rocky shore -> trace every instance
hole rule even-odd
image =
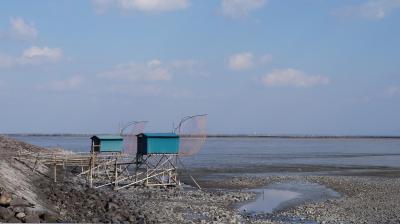
[[[5,137],[0,135],[0,176],[1,198],[6,199],[6,203],[0,204],[0,222],[75,222],[104,223],[240,223],[242,217],[232,208],[232,204],[255,198],[255,194],[250,192],[217,190],[209,191],[189,190],[181,188],[157,188],[135,187],[118,191],[107,188],[95,190],[87,188],[83,181],[75,176],[67,173],[62,182],[53,183],[47,172],[46,167],[38,167],[39,172],[34,172],[26,165],[12,158],[18,151],[29,152],[35,152],[46,149],[40,148]],[[15,205],[22,200],[22,205]]]
[[[298,205],[288,209],[275,211],[270,214],[243,215],[244,223],[332,223],[336,224],[359,223],[400,223],[400,178],[396,177],[391,177],[369,176],[371,177],[359,176],[270,176],[266,177],[236,177],[223,181],[215,181],[208,184],[211,186],[224,186],[232,189],[266,187],[277,183],[298,182],[304,182],[320,184],[341,193],[341,197],[327,200],[320,202],[309,202]]]
[[[47,174],[47,167],[38,167],[38,172],[34,172],[24,164],[12,159],[12,155],[19,151],[34,152],[46,149],[19,142],[4,136],[0,136],[0,212],[0,222],[70,222],[101,223],[346,223],[400,223],[400,178],[393,173],[389,176],[385,175],[364,176],[317,176],[313,175],[301,176],[253,176],[237,175],[221,176],[217,178],[200,178],[199,182],[205,189],[201,191],[189,188],[157,188],[135,187],[118,191],[107,188],[96,190],[87,188],[82,180],[71,174],[67,173],[62,182],[53,183]],[[340,197],[321,201],[309,201],[305,202],[264,214],[245,214],[238,211],[238,205],[255,199],[257,195],[250,189],[271,186],[275,184],[289,182],[293,183],[300,182],[313,183],[323,185],[340,193]]]
[[[319,183],[334,189],[342,193],[343,197],[334,200],[330,200],[323,202],[306,204],[281,213],[286,216],[290,215],[301,216],[307,219],[315,220],[319,223],[400,223],[400,178],[370,177],[306,177],[307,180]]]

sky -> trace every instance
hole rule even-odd
[[[301,1],[287,0],[89,0],[30,1],[5,0],[0,2],[0,133],[112,133],[118,131],[119,123],[140,120],[148,120],[148,131],[169,131],[183,116],[208,113],[208,133],[236,133],[350,135],[400,135],[400,0],[305,0]]]

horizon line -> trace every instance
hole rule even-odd
[[[363,135],[359,134],[349,135],[341,135],[319,134],[206,134],[206,137],[215,138],[230,138],[235,137],[240,138],[238,137],[260,138],[400,138],[400,135]],[[76,136],[82,136],[105,135],[115,135],[115,133],[0,133],[0,135],[15,136],[51,136],[55,137],[57,136],[61,137]]]

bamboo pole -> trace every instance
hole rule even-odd
[[[57,156],[53,155],[54,163],[53,168],[54,182],[57,182],[57,166],[56,157]]]
[[[89,187],[92,188],[93,188],[93,176],[94,160],[94,148],[93,144],[94,144],[92,141],[92,146],[91,157],[89,167]]]
[[[118,156],[115,160],[114,173],[115,171],[114,175],[114,179],[115,183],[114,182],[114,187],[117,188],[118,184],[117,179],[118,181],[118,171],[117,167],[118,168],[117,166]]]

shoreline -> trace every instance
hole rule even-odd
[[[308,135],[301,135],[293,134],[295,135],[287,134],[209,134],[205,137],[210,138],[260,138],[283,139],[341,139],[396,139],[400,140],[400,135],[312,135],[314,134]],[[115,133],[83,133],[79,134],[71,133],[2,133],[2,135],[13,137],[73,137],[90,137],[94,135],[115,135]]]

